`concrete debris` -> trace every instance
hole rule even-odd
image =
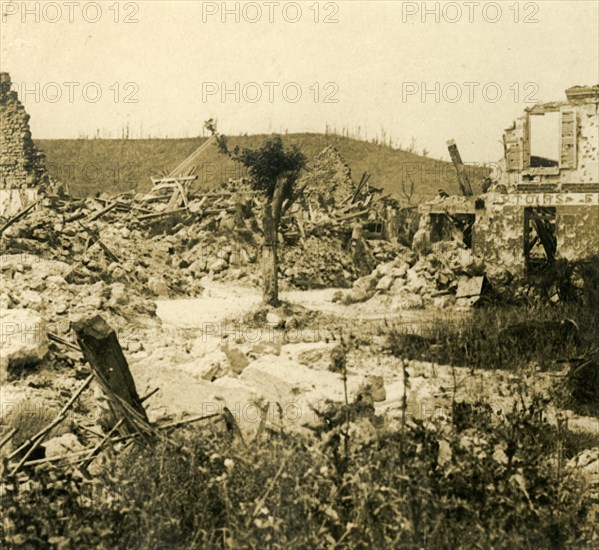
[[[360,391],[363,395],[367,395],[371,398],[373,402],[383,402],[387,399],[386,394],[383,377],[379,376],[368,376],[366,382]]]
[[[248,366],[250,362],[246,354],[242,351],[234,347],[229,347],[229,345],[225,344],[222,349],[226,356],[230,367],[233,372],[238,375],[242,373],[244,369]]]
[[[195,296],[201,293],[202,286],[199,279],[205,276],[215,280],[242,280],[251,284],[259,284],[262,237],[259,211],[262,200],[245,179],[225,182],[219,190],[196,196],[186,195],[169,207],[176,192],[162,180],[155,180],[153,192],[146,195],[125,194],[115,197],[75,199],[65,195],[48,195],[21,219],[6,228],[2,236],[2,249],[5,254],[32,254],[39,257],[51,257],[71,265],[69,282],[84,284],[98,281],[126,283],[149,297]],[[366,185],[354,186],[347,166],[334,149],[328,148],[316,158],[309,180],[303,182],[303,195],[282,220],[279,250],[282,288],[300,288],[349,287],[355,279],[370,272],[377,263],[392,259],[399,246],[394,239],[383,238],[394,229],[395,203],[386,197],[372,198],[380,191]],[[366,240],[374,234],[375,240]]]
[[[0,312],[1,342],[0,365],[0,381],[6,381],[9,375],[18,369],[22,369],[36,365],[42,361],[48,352],[48,339],[45,329],[46,323],[38,312],[31,309],[3,309]]]
[[[266,314],[266,322],[270,325],[275,328],[283,328],[285,325],[285,320],[277,313],[273,311],[268,311]]]

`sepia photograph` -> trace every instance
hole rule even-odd
[[[589,550],[599,548],[599,0],[404,1],[394,0],[205,1],[201,0],[0,0],[0,549],[113,550],[387,550]]]

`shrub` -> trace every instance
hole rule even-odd
[[[377,421],[372,410],[362,405],[339,405],[330,409],[317,437],[274,433],[247,446],[213,431],[181,431],[169,442],[146,447],[134,447],[110,459],[99,477],[91,481],[74,469],[52,470],[38,473],[36,491],[18,492],[14,486],[1,498],[3,519],[0,534],[7,547],[192,548],[433,548],[562,548],[590,544],[590,525],[584,521],[588,506],[581,483],[563,464],[564,435],[544,422],[544,401],[535,397],[501,417],[495,414],[462,415],[459,424],[410,421],[401,426],[383,425],[374,438],[360,440],[352,436],[345,448],[346,422],[351,419],[353,434],[365,423]]]

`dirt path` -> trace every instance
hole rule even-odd
[[[200,329],[210,323],[219,323],[228,319],[240,317],[257,307],[261,301],[261,292],[258,288],[208,281],[201,281],[205,288],[203,296],[199,298],[175,300],[162,300],[157,302],[158,307],[157,314],[165,325],[174,328],[188,329],[195,328]],[[379,321],[388,320],[408,322],[422,322],[440,316],[439,310],[418,310],[390,311],[382,306],[374,306],[368,302],[348,305],[333,302],[333,297],[339,289],[320,289],[314,290],[281,292],[281,299],[327,315],[358,321]]]
[[[251,287],[238,286],[220,283],[208,282],[203,282],[205,290],[201,298],[170,300],[163,300],[157,301],[157,314],[165,326],[186,329],[196,328],[201,329],[210,323],[220,323],[228,319],[242,316],[260,304],[261,296],[259,290]]]
[[[167,330],[196,340],[189,353],[174,356],[169,353],[144,362],[143,377],[162,387],[161,409],[176,413],[184,411],[206,412],[206,406],[213,408],[215,403],[248,401],[258,396],[255,385],[261,386],[262,393],[273,395],[268,385],[285,384],[284,376],[278,380],[278,372],[285,372],[308,387],[318,385],[322,372],[315,372],[297,365],[297,354],[302,353],[310,344],[294,344],[283,347],[285,354],[259,357],[251,364],[259,367],[261,376],[269,372],[263,380],[243,375],[238,378],[225,377],[212,384],[198,378],[198,373],[204,372],[208,362],[224,360],[222,349],[222,333],[213,330],[215,326],[243,316],[259,306],[262,297],[258,288],[205,281],[205,293],[201,298],[158,301],[158,314]],[[509,372],[479,371],[415,362],[411,367],[411,398],[414,406],[431,412],[440,407],[446,411],[452,397],[453,375],[457,375],[460,388],[456,393],[457,398],[475,402],[477,398],[485,398],[497,408],[508,408],[512,404],[507,381],[513,377]],[[467,312],[440,312],[436,310],[421,310],[390,312],[367,303],[344,305],[331,301],[337,289],[281,292],[281,299],[353,323],[359,327],[362,321],[372,327],[385,320],[410,323],[417,327],[441,315],[463,317]],[[381,410],[396,409],[403,391],[401,372],[396,360],[359,352],[353,363],[353,371],[356,376],[379,375],[383,377],[388,390],[388,401],[377,408]],[[599,422],[595,419],[572,416],[570,420],[571,428],[599,434]],[[539,388],[552,382],[539,372]],[[261,341],[271,344],[270,340],[263,335]]]

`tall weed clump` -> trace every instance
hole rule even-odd
[[[582,481],[565,465],[563,433],[545,422],[545,400],[529,395],[504,414],[470,412],[464,404],[451,421],[429,422],[404,418],[393,422],[377,417],[365,401],[330,405],[313,435],[266,430],[260,439],[248,444],[209,429],[180,431],[167,442],[135,447],[112,457],[93,480],[75,468],[40,471],[35,476],[37,490],[17,490],[15,483],[5,485],[1,510],[0,536],[8,548],[32,547],[167,548],[457,548],[560,548],[593,546],[593,526],[586,517],[589,506]]]

